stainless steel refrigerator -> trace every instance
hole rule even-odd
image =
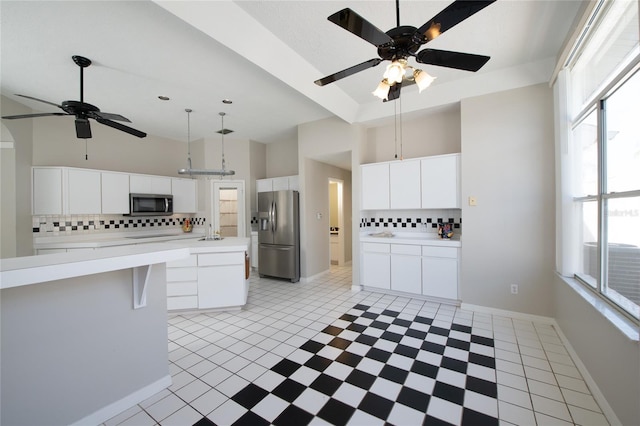
[[[299,191],[285,190],[258,193],[258,223],[259,261],[258,271],[260,276],[269,276],[289,279],[293,282],[298,282],[300,277],[299,216]]]

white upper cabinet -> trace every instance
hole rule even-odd
[[[369,210],[390,209],[390,186],[389,163],[375,163],[361,166],[361,173],[362,200],[361,210]]]
[[[63,214],[63,191],[62,168],[55,168],[40,167],[32,169],[32,215],[59,215]]]
[[[66,214],[100,214],[102,201],[101,192],[101,174],[98,170],[67,169],[68,190],[68,209],[64,209]]]
[[[299,191],[299,175],[294,175],[292,176],[288,176],[272,178],[260,179],[256,179],[256,192],[260,193],[262,192],[266,192],[284,190],[294,190]]]
[[[102,200],[102,214],[129,214],[129,174],[125,173],[111,172],[101,172]]]
[[[405,160],[398,162],[389,163],[390,201],[390,209],[417,209],[421,208],[421,181],[420,177],[421,169],[421,164],[420,160]]]
[[[132,174],[130,177],[130,193],[154,194],[165,195],[171,194],[171,178],[167,177],[147,175],[140,175]]]
[[[461,208],[460,195],[460,154],[452,154],[450,155],[435,156],[421,159],[422,203],[422,208]]]
[[[197,212],[197,180],[193,179],[179,178],[171,178],[172,188],[171,194],[173,195],[173,209],[175,213],[193,213]]]

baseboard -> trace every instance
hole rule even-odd
[[[72,426],[96,425],[101,424],[124,411],[149,398],[159,392],[171,386],[172,380],[170,375],[167,375],[157,381],[148,385],[117,401],[102,408],[72,424]]]
[[[622,426],[622,424],[609,404],[592,377],[565,335],[558,324],[554,321],[554,325],[559,337],[563,343],[569,354],[586,383],[592,395],[602,410],[610,425],[615,426]]]
[[[476,312],[502,316],[536,322],[553,325],[557,327],[557,324],[554,318],[518,312],[483,306],[470,304],[462,302],[460,306],[461,309]]]
[[[555,318],[522,313],[519,312],[462,303],[461,309],[468,310],[475,312],[504,316],[512,318],[552,325],[558,334],[558,335],[588,387],[592,395],[602,410],[603,414],[607,419],[610,425],[615,426],[622,425],[616,415],[578,355],[561,329]]]
[[[319,273],[309,277],[302,277],[300,278],[300,282],[304,284],[308,283],[330,272],[330,270],[328,269],[323,271],[322,271]]]

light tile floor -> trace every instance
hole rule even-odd
[[[108,421],[104,425],[201,425],[242,423],[249,424],[293,424],[283,413],[292,414],[290,408],[312,424],[346,423],[353,425],[386,424],[473,424],[469,413],[498,421],[502,425],[608,425],[607,421],[553,326],[500,316],[470,312],[450,305],[365,291],[351,292],[351,267],[334,267],[329,272],[308,283],[292,283],[252,276],[248,303],[242,311],[172,315],[168,322],[170,372],[173,382],[171,387]],[[432,378],[415,374],[415,363],[422,365],[443,365]],[[321,418],[328,399],[346,411],[342,419],[331,413]],[[355,364],[361,376],[373,377],[366,389],[350,379]],[[446,393],[457,394],[465,391],[464,404],[455,405]],[[377,322],[387,331],[361,325],[379,314]],[[406,391],[424,396],[402,405]],[[494,388],[486,394],[472,392],[480,383]],[[417,361],[397,353],[410,350],[413,344]],[[315,358],[330,361],[320,369],[310,363]],[[387,332],[405,344],[394,346],[394,338],[381,335]],[[390,358],[383,362],[372,359],[384,353]],[[429,326],[411,320],[429,318]],[[294,392],[291,401],[287,402],[287,392]],[[394,379],[392,373],[400,373],[401,380]],[[389,311],[398,317],[384,317]],[[432,396],[413,391],[418,388]],[[349,347],[343,352],[335,346]],[[423,341],[409,336],[424,336]],[[318,374],[326,380],[319,384]],[[322,387],[331,386],[330,393]]]

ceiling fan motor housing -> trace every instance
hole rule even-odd
[[[378,55],[384,60],[406,59],[414,54],[420,48],[421,43],[416,41],[415,37],[417,30],[414,26],[401,26],[392,29],[385,33],[393,39],[393,41],[378,47]]]

